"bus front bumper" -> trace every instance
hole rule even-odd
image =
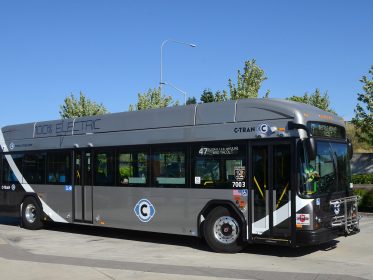
[[[341,236],[347,236],[355,234],[361,231],[358,227],[357,227],[352,230],[348,232],[346,232],[344,227],[340,227],[338,228],[324,228],[315,230],[303,231],[297,231],[296,234],[296,243],[298,246],[302,246],[317,245],[321,244],[326,243],[337,238]]]

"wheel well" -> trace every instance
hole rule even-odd
[[[222,206],[233,212],[234,214],[241,224],[243,233],[242,236],[244,240],[246,237],[246,222],[243,214],[232,201],[226,200],[210,200],[205,206],[200,213],[199,213],[197,222],[198,228],[198,236],[202,238],[204,237],[203,234],[203,229],[204,219],[202,222],[201,219],[202,215],[205,219],[210,212],[215,208],[219,206]]]

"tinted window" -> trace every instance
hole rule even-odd
[[[53,152],[48,154],[47,177],[47,183],[50,184],[71,184],[71,156],[70,152]]]
[[[9,184],[18,182],[18,181],[15,174],[14,173],[11,169],[9,165],[5,155],[3,157],[3,184]],[[19,171],[22,173],[22,164],[23,154],[13,154],[12,156],[8,155],[15,164]]]
[[[193,187],[214,188],[232,188],[234,184],[239,185],[242,187],[245,186],[246,175],[245,156],[246,153],[244,145],[237,145],[229,143],[230,144],[216,144],[198,145],[193,148]]]
[[[179,186],[185,185],[186,182],[185,177],[185,151],[175,150],[173,151],[161,151],[153,153],[152,162],[152,168],[153,180],[155,185],[162,186],[178,185]]]
[[[24,182],[26,182],[30,184],[44,184],[45,182],[45,165],[46,157],[45,153],[41,153],[37,154],[25,154],[23,160],[23,174]]]
[[[95,154],[94,171],[94,185],[101,186],[113,186],[114,184],[114,159],[113,152],[111,151],[104,151],[102,152],[100,151]]]
[[[143,152],[118,152],[118,170],[119,184],[120,186],[131,185],[145,185],[147,182],[147,154]]]

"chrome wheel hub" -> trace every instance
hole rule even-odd
[[[237,221],[233,218],[229,216],[223,216],[216,220],[215,224],[214,225],[214,235],[217,240],[222,243],[226,244],[230,244],[234,242],[235,242],[239,235],[239,226]]]
[[[25,210],[25,217],[27,221],[27,222],[31,224],[35,222],[36,218],[36,209],[35,205],[31,204],[27,205],[27,206]]]

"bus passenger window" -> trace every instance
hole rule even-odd
[[[122,153],[120,152],[118,156],[118,168],[119,184],[120,186],[133,185],[145,185],[147,182],[147,154],[142,152]]]
[[[10,167],[6,158],[4,154],[3,159],[3,184],[7,184],[16,183],[18,182],[17,178],[14,173]],[[22,166],[23,154],[14,154],[10,156],[12,156],[13,160],[21,173],[22,173]]]
[[[114,184],[114,172],[113,163],[114,165],[113,157],[113,153],[111,152],[100,152],[95,155],[94,174],[94,185],[101,186],[113,186]]]
[[[231,143],[221,144],[207,143],[209,144],[195,146],[193,149],[193,162],[194,164],[192,168],[193,172],[192,186],[198,188],[230,188],[237,187],[246,188],[246,181],[245,158],[246,150],[244,145]]]
[[[186,182],[185,177],[185,153],[180,151],[172,151],[168,152],[158,152],[154,153],[152,160],[152,168],[153,180],[155,184],[159,186],[166,185],[168,186],[173,185],[185,185]]]
[[[203,183],[204,186],[206,186],[214,183],[215,182],[220,180],[220,162],[216,160],[201,159],[197,159],[195,165],[196,167],[195,172],[195,176],[200,178],[200,179]]]
[[[45,165],[46,155],[42,153],[38,154],[34,153],[30,154],[25,154],[23,160],[23,177],[25,182],[32,184],[44,184],[45,182]]]
[[[47,183],[52,184],[57,184],[66,185],[71,184],[71,152],[51,152],[47,154],[48,163],[47,166]]]

